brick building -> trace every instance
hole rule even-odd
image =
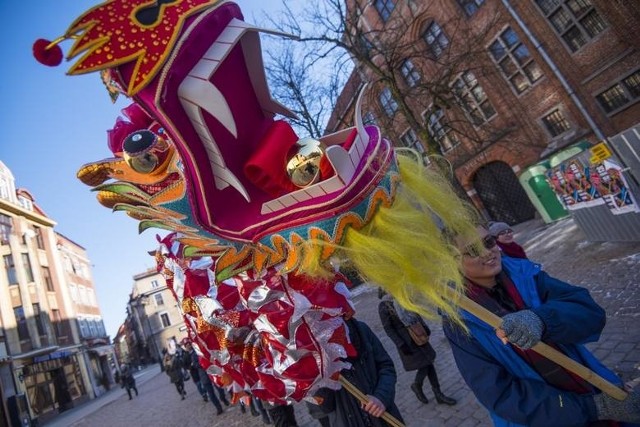
[[[512,224],[531,219],[537,211],[547,222],[566,214],[545,180],[543,172],[557,161],[627,129],[640,121],[640,40],[629,36],[640,21],[640,11],[634,3],[615,0],[437,0],[432,2],[377,0],[369,2],[348,2],[347,27],[367,38],[366,46],[378,48],[401,33],[411,50],[403,61],[396,51],[386,56],[383,49],[371,60],[379,64],[386,63],[398,69],[381,77],[355,55],[356,66],[340,97],[327,128],[331,132],[352,125],[355,99],[364,82],[372,83],[364,100],[362,113],[365,121],[375,122],[396,145],[413,147],[425,153],[426,160],[433,159],[427,139],[435,140],[466,194],[488,218],[505,221]],[[394,95],[405,97],[412,114],[420,119],[412,127]],[[469,46],[475,42],[482,48],[472,53]],[[423,92],[410,91],[423,83]]]

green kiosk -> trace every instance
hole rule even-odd
[[[561,151],[557,152],[548,159],[541,162],[526,169],[519,177],[519,181],[533,204],[546,224],[567,216],[568,212],[558,199],[555,193],[546,180],[546,172],[561,163],[565,160],[590,148],[591,144],[586,141],[581,141]]]

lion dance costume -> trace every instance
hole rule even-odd
[[[82,166],[77,177],[95,190],[100,204],[139,220],[140,231],[153,228],[168,230],[155,257],[181,308],[191,339],[211,377],[220,385],[230,385],[273,403],[297,401],[312,395],[320,387],[341,387],[337,379],[346,355],[353,355],[344,320],[354,313],[346,283],[338,268],[347,262],[370,281],[385,288],[408,308],[429,316],[435,307],[456,317],[455,303],[461,284],[455,252],[442,236],[444,231],[457,234],[474,232],[469,208],[456,198],[445,180],[427,170],[415,152],[396,150],[375,126],[363,126],[358,104],[354,127],[327,136],[316,142],[298,138],[288,123],[275,117],[293,115],[270,96],[262,62],[259,32],[264,31],[244,22],[239,6],[231,2],[210,0],[110,0],[87,11],[57,41],[37,40],[33,55],[48,66],[62,62],[61,40],[75,40],[67,59],[77,58],[69,74],[99,72],[112,97],[123,94],[133,101],[108,133],[108,146],[114,157]]]

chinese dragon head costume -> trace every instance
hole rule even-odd
[[[112,97],[123,94],[133,100],[107,135],[112,157],[82,166],[77,177],[95,189],[100,204],[125,213],[140,222],[140,232],[150,228],[167,229],[155,257],[181,307],[192,340],[213,379],[271,402],[297,401],[312,395],[318,387],[339,387],[338,373],[348,365],[343,359],[353,353],[344,321],[354,312],[340,266],[349,263],[369,281],[383,287],[407,307],[428,316],[435,307],[455,317],[455,296],[461,292],[457,257],[445,234],[474,233],[471,209],[458,199],[442,177],[426,169],[415,152],[394,149],[376,126],[363,126],[358,104],[354,127],[314,141],[299,138],[284,118],[293,114],[270,96],[262,60],[259,29],[245,22],[238,6],[232,2],[208,0],[111,0],[92,8],[73,22],[63,37],[51,42],[39,39],[34,46],[34,56],[47,65],[56,65],[63,57],[58,43],[71,38],[75,41],[66,59],[75,60],[69,74],[99,72]]]

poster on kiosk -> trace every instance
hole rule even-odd
[[[622,166],[615,156],[610,152],[604,143],[600,143],[588,150],[566,160],[555,167],[547,171],[547,181],[565,207],[569,210],[574,210],[599,205],[606,204],[612,214],[617,215],[632,212],[640,212],[637,204],[622,173]]]

